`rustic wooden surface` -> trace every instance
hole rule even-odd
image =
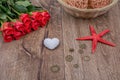
[[[34,4],[38,6],[42,5],[45,9],[48,9],[51,15],[51,19],[49,23],[47,28],[41,29],[30,34],[24,37],[20,40],[11,42],[12,43],[4,43],[0,37],[0,80],[120,80],[120,3],[119,3],[107,13],[104,15],[94,19],[78,19],[66,14],[56,0],[31,0]],[[99,43],[96,50],[95,54],[91,54],[91,41],[76,41],[75,39],[83,36],[90,35],[89,26],[90,24],[95,26],[95,28],[98,33],[104,30],[105,29],[110,29],[111,31],[110,33],[105,36],[104,37],[104,38],[117,44],[117,46],[116,47],[112,47]],[[42,44],[42,42],[45,37],[49,37],[51,38],[55,37],[59,38],[61,42],[59,47],[57,49],[53,50],[49,50],[45,48]],[[87,46],[86,49],[83,49],[84,53],[82,54],[78,53],[80,44],[84,44]],[[57,72],[55,72],[51,71],[51,67],[55,65],[56,65],[61,69]],[[66,56],[67,56],[69,55],[73,56],[73,60],[70,62],[66,61]],[[87,56],[91,59],[88,61],[83,59]],[[70,52],[69,49],[73,47],[74,51],[75,52]],[[75,64],[79,65],[77,66],[79,67],[74,67]]]

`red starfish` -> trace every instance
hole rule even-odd
[[[111,30],[106,29],[108,30],[105,30],[102,32],[98,34],[96,32],[93,26],[90,26],[90,29],[92,36],[89,36],[81,38],[75,39],[78,40],[93,40],[92,45],[92,51],[94,54],[97,44],[97,42],[100,42],[114,47],[115,45],[115,44],[105,40],[101,38],[103,36]]]

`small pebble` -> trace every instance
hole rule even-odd
[[[66,61],[71,62],[73,60],[73,56],[69,55],[68,55],[65,57]]]
[[[43,43],[45,47],[51,50],[55,49],[59,46],[60,42],[61,41],[57,38],[51,38],[53,39],[49,38],[45,38]]]
[[[86,47],[86,44],[80,44],[79,48],[80,47],[82,49],[86,49],[87,45]]]
[[[90,61],[90,57],[88,56],[86,56],[82,58],[84,59],[82,60],[86,61]]]
[[[74,64],[73,67],[75,68],[79,68],[79,65],[78,64]]]
[[[72,48],[69,49],[70,52],[74,52],[74,49]]]
[[[83,54],[85,52],[81,49],[80,49],[77,51],[81,54]]]
[[[51,71],[54,73],[56,73],[60,71],[60,67],[58,65],[54,65],[51,67]]]

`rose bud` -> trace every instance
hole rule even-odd
[[[31,25],[27,26],[26,24],[25,28],[25,32],[28,33],[29,33],[33,30],[31,30]]]
[[[27,32],[25,33],[30,33],[32,30],[28,28],[27,27],[25,31]]]
[[[24,35],[25,33],[25,27],[23,23],[18,21],[17,22],[16,21],[14,26],[17,31],[21,31]]]
[[[45,11],[40,14],[48,20],[50,19],[50,14],[46,11]]]
[[[4,28],[3,33],[6,35],[13,35],[14,33],[14,29],[10,27],[9,27],[5,29]]]
[[[26,33],[30,33],[31,31],[31,21],[32,23],[30,16],[27,14],[22,14],[20,17],[20,18],[22,21],[25,27],[25,31]]]
[[[44,16],[40,22],[41,27],[44,27],[47,23],[48,20],[47,20]]]
[[[23,35],[22,32],[16,31],[15,31],[13,36],[15,39],[16,40],[20,39]]]
[[[24,26],[30,28],[32,21],[28,21],[24,23]]]
[[[32,24],[32,20],[31,22],[28,22],[24,23],[25,28],[25,32],[28,33],[30,33],[32,30],[31,31],[32,27],[31,29]]]
[[[38,30],[38,28],[40,25],[40,24],[37,20],[33,20],[32,23],[32,29],[34,30]]]
[[[20,21],[21,19],[23,23],[30,22],[31,20],[30,16],[28,15],[30,14],[21,14],[20,17]]]
[[[11,28],[12,26],[12,22],[4,22],[1,27],[1,31],[2,31],[8,28],[8,27]]]
[[[4,38],[4,42],[11,42],[13,39],[13,37],[9,35],[5,35],[3,36]]]
[[[43,16],[42,16],[40,12],[32,12],[32,16],[31,17],[36,20],[41,20]]]

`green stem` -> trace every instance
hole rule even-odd
[[[1,28],[3,23],[4,22],[0,21],[1,24],[0,29],[0,36],[1,34]]]
[[[0,27],[2,26],[3,22],[4,21],[0,21],[1,26]]]
[[[8,8],[11,9],[10,5],[7,1]]]
[[[12,7],[11,7],[9,3],[8,4],[9,8],[11,8],[16,14],[20,15],[21,14],[17,11]]]
[[[14,21],[12,18],[7,15],[7,17],[10,21]]]
[[[3,21],[0,21],[1,25],[3,24]]]
[[[13,8],[11,6],[11,8],[16,14],[20,15],[20,13]]]

